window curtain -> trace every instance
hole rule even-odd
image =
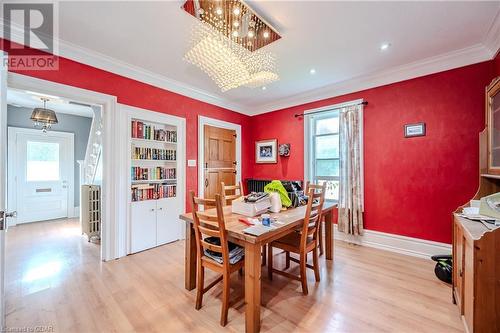
[[[363,191],[363,164],[362,139],[363,135],[362,130],[362,115],[363,105],[348,106],[340,110],[339,119],[340,145],[340,175],[338,213],[338,230],[345,233],[355,235],[363,235],[363,212],[364,208]]]

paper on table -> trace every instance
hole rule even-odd
[[[276,228],[272,226],[254,225],[243,230],[244,233],[256,236],[259,236],[266,233],[271,231],[275,229]]]

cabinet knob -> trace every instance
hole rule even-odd
[[[152,211],[152,212],[156,210],[153,208],[149,210]]]
[[[459,276],[462,277],[463,273],[463,272],[460,268],[459,272]]]
[[[162,206],[161,208],[160,206],[159,210],[163,210]]]

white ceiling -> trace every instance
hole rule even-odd
[[[44,107],[41,98],[45,97],[49,99],[47,103],[47,108],[54,110],[56,113],[60,113],[91,118],[92,118],[94,114],[92,109],[90,106],[78,105],[69,103],[69,101],[58,96],[49,96],[31,92],[27,92],[22,90],[12,89],[8,89],[7,94],[7,104],[18,107],[34,108],[39,107]]]
[[[61,2],[59,8],[59,30],[61,55],[183,94],[247,114],[255,114],[414,77],[490,59],[500,44],[500,1],[481,2],[354,2],[272,1],[256,0],[248,3],[281,33],[282,39],[265,47],[277,55],[281,80],[268,86],[266,90],[243,87],[222,93],[211,79],[197,68],[183,61],[183,55],[187,51],[190,28],[195,19],[179,8],[184,1],[108,1]],[[379,48],[384,41],[393,45],[384,53]],[[316,69],[316,75],[308,74],[311,67]]]

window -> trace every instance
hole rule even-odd
[[[59,156],[59,143],[27,141],[27,167],[26,171],[27,173],[26,177],[27,181],[56,181],[60,179]]]
[[[315,183],[320,184],[326,183],[326,189],[325,200],[338,200],[339,186],[339,115],[337,111],[331,111],[309,117],[310,121],[310,156],[309,160],[310,180]]]

